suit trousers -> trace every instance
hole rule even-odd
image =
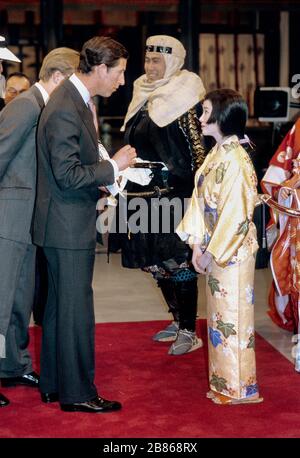
[[[95,250],[75,250],[44,247],[44,253],[47,259],[48,271],[48,296],[43,319],[43,327],[41,361],[40,388],[41,392],[53,393],[58,391],[60,403],[67,403],[82,402],[90,400],[97,396],[97,390],[94,384],[95,366],[95,353],[94,346],[95,322],[92,284],[95,255]]]
[[[0,238],[0,336],[4,342],[4,347],[0,353],[4,358],[0,358],[0,377],[13,377],[26,374],[32,372],[32,364],[30,355],[28,351],[29,336],[28,331],[33,302],[35,277],[35,261],[36,247],[31,244],[28,244]]]

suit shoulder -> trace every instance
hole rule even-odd
[[[40,109],[37,99],[33,91],[33,86],[26,91],[22,93],[14,99],[13,100],[11,103],[15,100],[23,100],[28,102],[26,103],[31,103],[39,109]]]
[[[79,97],[80,95],[73,84],[68,80],[65,80],[55,89],[51,95],[52,100],[53,99],[59,99],[62,95],[68,98],[73,98],[77,93]]]
[[[40,113],[40,108],[37,102],[33,96],[30,96],[24,93],[19,95],[5,106],[1,112],[0,116],[1,120],[10,116],[19,119],[23,118],[27,119]]]

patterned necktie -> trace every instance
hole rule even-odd
[[[96,131],[98,136],[99,129],[98,124],[98,119],[97,114],[96,107],[92,99],[91,98],[88,102],[88,105],[92,113],[94,126]]]

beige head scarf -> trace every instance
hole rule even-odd
[[[160,127],[164,127],[172,122],[186,112],[200,101],[205,96],[205,90],[201,78],[194,73],[181,69],[184,63],[186,52],[183,46],[178,40],[173,37],[165,35],[157,35],[148,38],[146,42],[146,50],[149,52],[162,52],[166,65],[165,78],[149,83],[145,74],[138,78],[134,83],[133,96],[130,104],[121,130],[124,131],[127,123],[139,110],[147,101],[149,115],[153,122]]]

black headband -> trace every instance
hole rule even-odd
[[[6,40],[2,40],[4,41],[0,41],[0,47],[2,48],[6,48],[7,47],[7,43]]]
[[[170,47],[163,46],[159,46],[147,45],[146,47],[146,51],[151,52],[157,52],[161,53],[172,54],[172,48]]]

